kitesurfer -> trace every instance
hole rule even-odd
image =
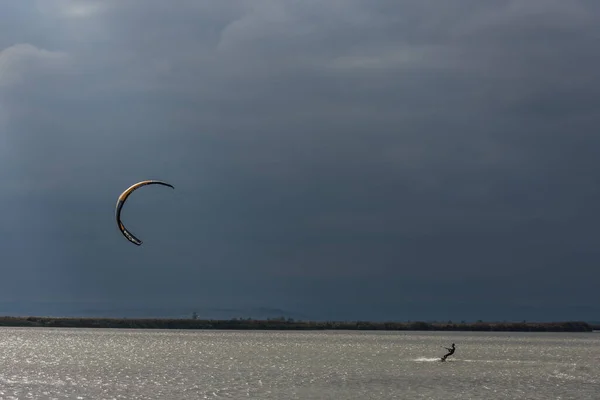
[[[454,354],[455,350],[455,345],[453,342],[451,348],[447,348],[443,347],[447,350],[448,350],[448,353],[444,355],[441,359],[442,362],[446,361],[446,358]]]

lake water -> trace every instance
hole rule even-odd
[[[545,399],[600,399],[600,333],[509,333],[375,332],[180,331],[87,329],[0,328],[0,399],[265,399]],[[453,341],[458,351],[445,364],[436,360]]]

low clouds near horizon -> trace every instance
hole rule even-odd
[[[0,205],[2,272],[0,302],[108,303],[162,306],[188,310],[192,307],[275,307],[322,318],[403,319],[431,318],[534,319],[597,319],[599,309],[592,284],[600,278],[600,260],[597,206],[600,202],[600,52],[600,3],[591,0],[553,1],[300,1],[86,1],[5,1],[0,7]],[[116,229],[113,210],[119,192],[142,179],[164,179],[176,188],[146,187],[132,195],[122,214],[128,228],[145,242],[140,248],[127,242]]]

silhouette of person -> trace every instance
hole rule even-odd
[[[451,348],[446,348],[448,351],[448,353],[444,355],[441,359],[442,362],[447,360],[446,359],[446,358],[454,354],[455,350],[456,350],[455,345],[453,342]]]

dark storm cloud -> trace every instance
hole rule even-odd
[[[23,298],[44,301],[107,301],[192,307],[196,305],[235,307],[246,304],[290,308],[309,315],[345,318],[517,318],[568,318],[591,304],[588,282],[595,281],[598,182],[599,68],[600,5],[591,1],[413,1],[259,1],[215,2],[146,0],[141,2],[43,1],[10,2],[1,12],[0,96],[2,208],[10,211],[2,227],[6,274],[14,279],[4,280],[3,299]],[[135,181],[156,178],[175,184],[176,191],[145,187],[130,198],[122,216],[130,229],[146,243],[139,248],[127,243],[114,226],[113,209],[118,194]]]

